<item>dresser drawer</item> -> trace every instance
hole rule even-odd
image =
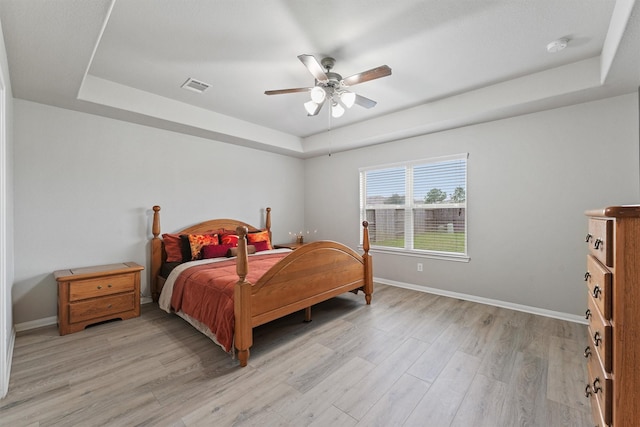
[[[133,291],[135,286],[135,277],[131,274],[107,276],[99,278],[75,281],[70,283],[69,288],[69,301],[77,301],[90,298],[100,297],[122,292]]]
[[[588,245],[590,253],[603,263],[605,266],[613,267],[613,220],[594,218],[590,218],[588,225],[588,233],[585,240]]]
[[[105,316],[110,316],[119,313],[134,310],[136,300],[135,295],[133,292],[124,294],[84,301],[77,302],[69,305],[69,322],[74,323],[81,322]]]
[[[605,319],[612,319],[612,273],[598,261],[595,257],[588,255],[587,258],[587,271],[585,274],[585,279],[590,294]]]
[[[613,399],[612,395],[613,391],[613,380],[603,372],[602,367],[597,359],[598,358],[591,357],[588,363],[588,374],[589,382],[585,388],[585,394],[592,399],[592,405],[595,398],[601,416],[604,420],[605,425],[610,425],[612,422],[612,409]]]
[[[590,340],[590,344],[597,353],[604,366],[605,372],[611,372],[612,368],[612,327],[609,321],[603,318],[593,298],[589,295],[588,300],[588,309],[586,315],[589,321],[588,330]]]

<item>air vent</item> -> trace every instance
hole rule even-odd
[[[188,78],[183,84],[181,87],[195,92],[201,93],[208,89],[210,86],[209,84],[196,80],[192,78]]]

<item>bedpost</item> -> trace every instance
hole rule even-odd
[[[154,237],[151,242],[151,269],[149,274],[150,276],[150,289],[153,301],[157,303],[159,296],[157,289],[157,279],[160,272],[162,261],[162,241],[159,237],[160,233],[160,220],[159,216],[160,206],[157,205],[152,207],[154,212],[153,216],[152,233]]]
[[[245,280],[248,273],[248,259],[246,237],[248,231],[247,227],[237,227],[236,231],[239,237],[238,242],[236,269],[238,276],[238,281],[235,286],[234,293],[234,309],[235,327],[234,336],[235,346],[238,351],[238,357],[241,367],[246,366],[249,356],[249,349],[252,344],[251,303],[251,284]]]
[[[364,277],[365,281],[364,290],[366,303],[369,304],[371,303],[371,299],[373,292],[373,281],[372,262],[372,258],[369,253],[370,247],[368,227],[368,221],[363,221],[363,249],[364,251],[363,258],[365,273]]]
[[[269,238],[269,242],[272,242],[271,223],[271,209],[272,208],[268,207],[266,209],[266,216],[265,223],[265,227],[268,232]]]

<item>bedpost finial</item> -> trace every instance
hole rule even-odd
[[[364,228],[368,228],[369,222],[368,224],[368,220],[367,222],[366,220],[362,222],[362,224]]]
[[[248,234],[248,228],[245,226],[238,226],[236,229],[236,231],[239,237],[242,238]]]
[[[160,234],[160,222],[159,213],[160,209],[161,209],[159,205],[156,205],[152,208],[154,212],[153,216],[152,231],[153,236],[157,239]]]
[[[271,208],[269,207],[267,207],[266,210],[267,212],[271,212]]]

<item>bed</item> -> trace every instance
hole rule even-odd
[[[370,305],[373,292],[373,275],[367,222],[363,221],[363,255],[342,244],[332,241],[319,241],[308,243],[295,250],[273,250],[271,243],[271,208],[265,209],[265,228],[259,228],[234,219],[212,219],[186,228],[175,233],[160,234],[160,206],[154,206],[151,247],[151,291],[153,300],[165,305],[164,309],[176,313],[182,317],[228,352],[236,351],[240,366],[246,366],[253,341],[253,328],[292,313],[304,310],[305,321],[311,321],[311,306],[346,292],[363,292],[366,304]],[[220,252],[218,248],[201,241],[200,256],[206,252],[207,258],[188,260],[189,250],[184,254],[186,236],[191,242],[192,255],[196,258],[193,241],[215,234],[221,242],[224,236],[237,237],[237,246],[230,248],[225,256],[208,257],[208,252]],[[181,239],[184,258],[169,271],[170,264],[167,260],[175,261],[175,246],[172,240],[177,236]],[[204,301],[210,294],[221,299],[189,313],[200,300]],[[198,289],[196,297],[177,296],[178,288],[182,293],[186,289]],[[224,317],[223,324],[210,326],[215,316]],[[269,248],[265,249],[262,241],[255,240],[264,236],[268,235]],[[180,308],[167,307],[167,300]]]

